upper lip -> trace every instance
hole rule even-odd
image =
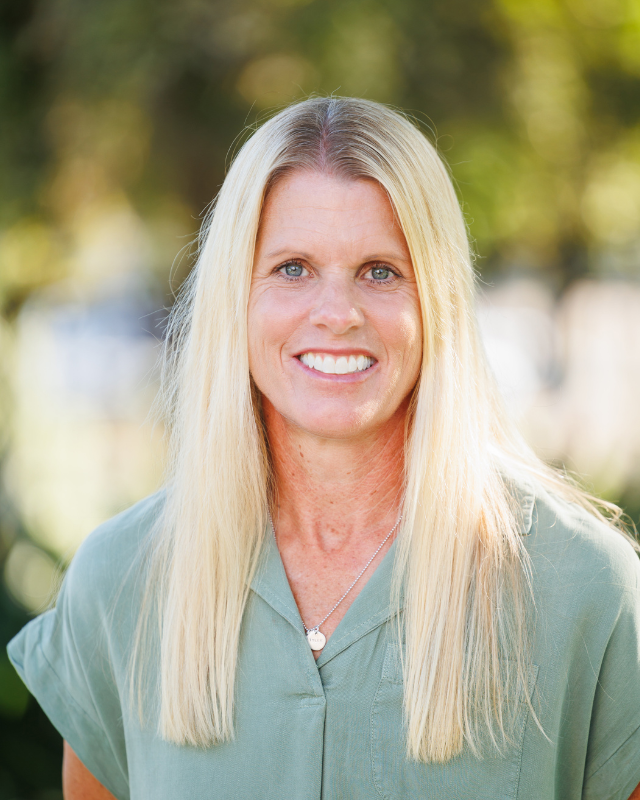
[[[351,348],[335,348],[318,346],[320,347],[310,347],[297,351],[292,355],[296,358],[306,353],[311,353],[327,355],[336,357],[356,355],[363,355],[377,360],[373,353],[366,348],[353,347]]]

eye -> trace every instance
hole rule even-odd
[[[300,264],[296,262],[290,262],[285,264],[278,268],[278,271],[290,278],[297,278],[302,277],[307,274],[307,270]]]
[[[375,267],[371,269],[371,275],[374,280],[387,280],[392,273],[388,268],[382,267]]]
[[[375,265],[377,266],[370,267],[365,274],[365,278],[371,283],[386,284],[393,283],[398,276],[391,268],[384,265]]]

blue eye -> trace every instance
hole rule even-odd
[[[384,281],[388,279],[392,273],[390,269],[383,267],[373,267],[371,270],[371,275],[374,280],[380,281]]]
[[[302,276],[304,268],[299,264],[293,263],[285,265],[280,269],[289,277],[298,277]]]

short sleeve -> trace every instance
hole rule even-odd
[[[640,781],[640,592],[638,588],[640,571],[637,557],[629,551],[630,568],[621,578],[619,610],[600,666],[591,720],[583,797],[587,800],[627,800]]]
[[[159,506],[158,495],[154,495],[109,521],[92,533],[81,545],[66,574],[55,608],[33,620],[9,643],[8,654],[20,676],[54,725],[90,772],[119,800],[129,800],[129,788],[125,725],[129,712],[128,674],[132,635],[137,618],[143,571],[138,560],[142,550],[141,545]]]

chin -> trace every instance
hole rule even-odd
[[[371,432],[372,428],[376,427],[371,414],[354,412],[353,409],[340,411],[335,409],[328,413],[307,414],[291,420],[295,425],[309,434],[323,438],[346,439]]]

